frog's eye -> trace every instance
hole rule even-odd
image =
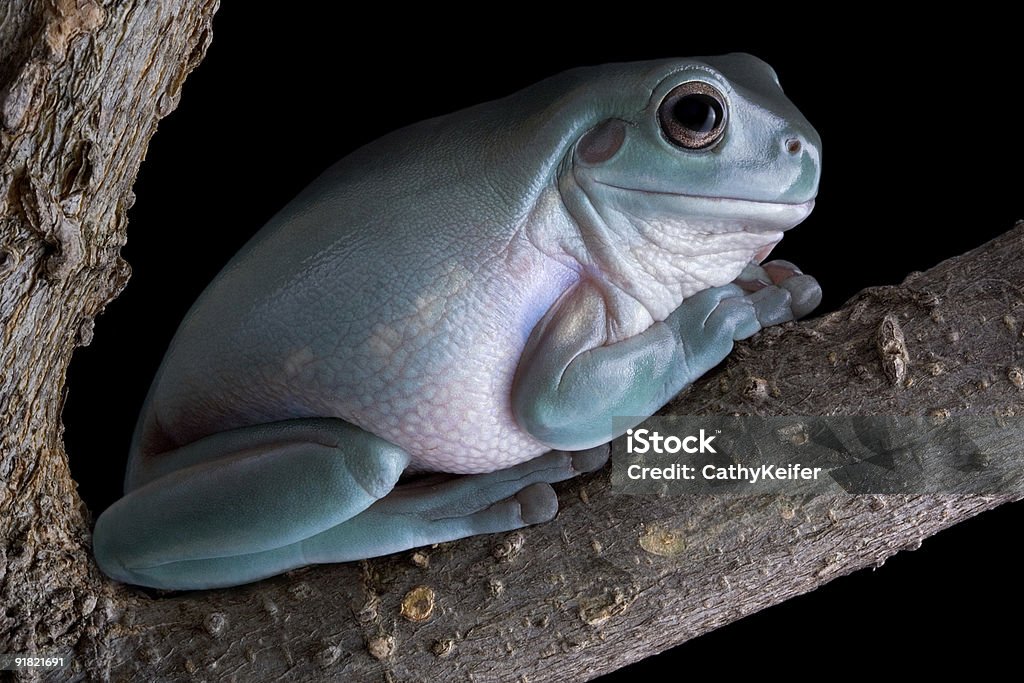
[[[676,86],[663,99],[658,110],[659,123],[663,132],[670,142],[683,148],[697,150],[711,147],[720,141],[724,134],[728,117],[727,101],[721,92],[706,82],[698,81],[691,81]]]

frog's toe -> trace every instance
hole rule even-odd
[[[574,471],[581,474],[596,471],[602,468],[608,460],[610,452],[610,444],[607,443],[596,447],[580,451],[570,453],[572,463],[572,467]]]
[[[794,319],[798,319],[808,314],[821,303],[822,295],[821,287],[813,277],[800,274],[787,279],[779,285],[791,294],[791,307]]]
[[[536,483],[523,489],[514,497],[520,508],[519,517],[526,524],[535,524],[550,521],[555,517],[558,511],[558,502],[556,493],[550,484],[544,483]]]
[[[792,297],[788,290],[780,286],[773,286],[762,289],[748,296],[746,300],[753,304],[758,323],[763,328],[789,321],[793,319],[793,312],[791,308]]]
[[[772,285],[773,281],[767,271],[757,263],[750,262],[732,283],[742,288],[744,292],[755,292]]]
[[[777,259],[761,265],[762,270],[766,273],[772,284],[780,284],[784,281],[795,276],[803,275],[803,273],[794,263],[781,259]]]

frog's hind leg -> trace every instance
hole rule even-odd
[[[361,559],[478,534],[509,530],[551,519],[557,511],[557,500],[550,484],[602,466],[607,456],[607,446],[576,453],[553,452],[503,471],[461,477],[441,483],[394,486],[410,459],[402,449],[340,420],[296,420],[216,435],[164,455],[129,476],[138,485],[99,517],[94,534],[95,555],[101,568],[112,577],[131,583],[170,589],[212,588],[254,581],[307,564]]]
[[[405,451],[340,419],[293,420],[239,429],[207,437],[173,451],[142,459],[128,474],[126,495],[99,516],[94,532],[94,553],[101,569],[114,578],[129,583],[170,589],[206,588],[246,583],[307,564],[297,543],[352,518],[391,491],[411,459]]]

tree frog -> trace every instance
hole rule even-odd
[[[94,554],[103,572],[123,582],[169,589],[199,589],[243,584],[309,564],[350,561],[551,520],[558,510],[553,483],[599,468],[606,460],[614,416],[648,416],[730,353],[734,341],[810,312],[821,299],[817,282],[781,260],[759,265],[786,230],[801,222],[812,209],[820,174],[820,137],[783,93],[773,69],[752,55],[732,55],[582,67],[549,78],[508,97],[408,126],[361,148],[331,167],[267,223],[208,286],[180,325],[149,391],[133,438],[123,497],[97,519]],[[402,475],[431,472],[463,476],[411,479]]]

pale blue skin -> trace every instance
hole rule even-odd
[[[770,67],[747,54],[600,66],[568,71],[501,100],[409,126],[360,149],[328,170],[257,233],[206,290],[180,326],[149,393],[134,437],[124,497],[100,516],[93,536],[97,561],[106,574],[124,582],[170,589],[209,588],[250,582],[307,564],[362,559],[476,534],[505,531],[554,518],[558,503],[551,484],[604,465],[614,416],[646,417],[729,354],[734,341],[809,312],[821,298],[817,283],[785,262],[756,266],[774,243],[811,211],[821,169],[818,135],[783,94]],[[672,144],[658,124],[657,107],[673,86],[695,80],[713,84],[728,100],[725,136],[712,149],[693,151]],[[468,474],[452,480],[395,484],[406,470]],[[599,153],[610,129],[625,132],[619,148],[605,158]]]

